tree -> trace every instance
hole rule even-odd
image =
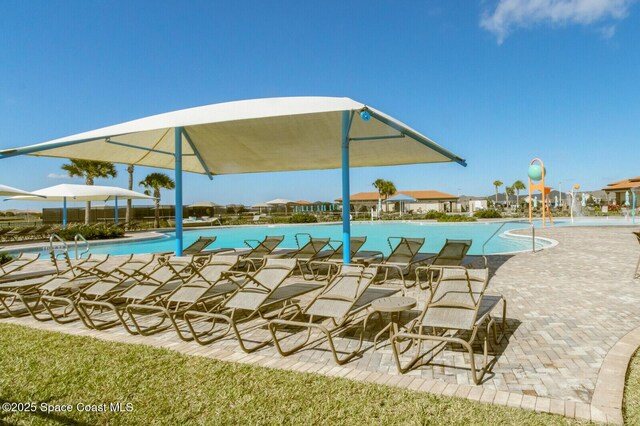
[[[378,205],[381,206],[381,202],[383,195],[385,184],[386,182],[388,182],[383,179],[379,178],[374,181],[372,185],[377,189],[379,196],[379,200]]]
[[[86,185],[94,185],[95,178],[115,178],[117,175],[117,171],[113,163],[100,161],[70,159],[70,164],[64,164],[60,167],[67,172],[70,177],[84,177]],[[86,203],[85,218],[85,224],[89,224],[91,204],[88,200]]]
[[[134,165],[132,164],[127,167],[128,177],[128,188],[129,190],[133,190],[133,181]],[[126,215],[125,221],[128,227],[129,225],[130,227],[131,220],[132,200],[128,198],[127,202]]]
[[[510,204],[510,197],[514,195],[515,190],[514,190],[513,186],[509,186],[505,187],[507,205],[508,207]]]
[[[519,198],[519,191],[521,190],[525,190],[526,188],[524,183],[520,180],[517,180],[513,183],[512,188],[515,190],[516,194],[516,199],[517,197],[516,203],[518,208],[520,207]]]
[[[389,181],[385,181],[382,194],[383,194],[385,200],[389,198],[389,197],[397,192],[397,190],[393,182]],[[388,213],[388,203],[386,208]]]
[[[167,189],[171,190],[175,188],[175,182],[167,175],[163,173],[151,173],[144,178],[138,185],[147,189],[143,192],[147,195],[153,196],[155,199],[155,214],[154,225],[157,229],[160,225],[159,221],[160,205],[160,189]],[[182,206],[175,206],[175,209],[182,208]]]
[[[498,193],[499,187],[503,185],[503,184],[504,183],[499,180],[495,180],[493,183],[494,187],[495,185],[496,195],[496,201],[495,203],[497,208],[498,200]]]

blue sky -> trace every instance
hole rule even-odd
[[[108,2],[64,1],[0,1],[0,149],[26,145],[166,111],[240,99],[281,96],[345,96],[369,104],[401,120],[467,160],[469,167],[447,164],[353,169],[351,192],[373,190],[371,184],[377,177],[392,180],[399,189],[436,189],[456,194],[491,194],[496,178],[508,184],[526,177],[527,164],[534,156],[544,159],[551,186],[579,183],[586,189],[599,189],[611,181],[638,175],[638,136],[640,132],[640,5],[629,0],[488,0],[477,2],[439,1],[302,2],[298,1],[189,2],[115,1]],[[322,171],[218,176],[211,182],[202,175],[185,175],[185,201],[210,200],[221,203],[241,202],[249,204],[277,197],[326,201],[340,196],[340,172]],[[60,178],[62,160],[20,156],[0,161],[0,183],[32,190],[60,183],[80,181]],[[115,180],[99,180],[96,184],[126,185],[125,166],[118,166],[121,175]],[[4,202],[2,209],[41,207],[38,203]],[[152,169],[137,168],[136,183]],[[163,202],[172,203],[172,193],[164,192]]]

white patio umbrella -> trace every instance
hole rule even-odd
[[[217,204],[213,202],[207,201],[200,201],[186,206],[191,208],[198,207],[209,208],[222,207],[222,205]]]
[[[418,200],[413,197],[403,194],[398,194],[385,200],[385,203],[389,203],[398,202],[400,203],[400,209],[401,217],[403,216],[404,208],[404,203],[407,202],[415,202]]]
[[[368,105],[348,98],[326,97],[291,97],[246,100],[216,104],[155,115],[29,146],[0,150],[0,159],[23,155],[107,161],[122,164],[141,165],[175,170],[175,206],[182,206],[182,172],[187,171],[209,175],[304,170],[319,170],[340,168],[342,172],[342,207],[344,263],[350,262],[350,191],[349,176],[351,167],[363,167],[443,162],[454,162],[466,166],[465,160],[442,147],[406,124]],[[181,255],[183,243],[182,211],[179,207],[176,211],[176,254]]]
[[[287,208],[289,204],[293,204],[296,203],[292,200],[280,198],[279,198],[265,202],[265,204],[272,205],[283,205],[285,208],[285,214],[286,212],[287,214],[288,210]]]
[[[262,208],[267,208],[267,209],[271,207],[271,205],[266,203],[258,203],[251,206],[253,208],[258,208],[260,215],[262,212]]]
[[[30,195],[9,197],[8,200],[19,200],[42,201],[42,197],[46,197],[45,201],[63,201],[63,226],[66,226],[67,218],[67,200],[82,201],[105,201],[115,200],[115,213],[114,217],[115,223],[118,223],[118,199],[153,199],[153,197],[137,192],[117,187],[91,185],[61,184],[34,191]]]
[[[32,195],[32,193],[30,192],[25,191],[12,187],[4,185],[0,185],[0,196],[6,196],[27,195]],[[45,198],[41,196],[40,195],[39,199]]]

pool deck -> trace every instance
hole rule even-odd
[[[434,365],[423,366],[404,375],[397,372],[390,347],[386,345],[373,351],[371,339],[377,328],[369,329],[362,356],[343,366],[335,364],[325,344],[316,345],[285,358],[281,357],[272,345],[247,355],[240,350],[234,338],[229,337],[207,346],[183,342],[171,330],[147,337],[129,335],[120,327],[102,331],[88,330],[78,321],[63,326],[52,322],[38,322],[30,318],[5,318],[0,321],[107,340],[164,347],[190,355],[204,356],[227,361],[378,383],[438,394],[462,397],[477,401],[558,414],[580,419],[622,424],[622,401],[625,377],[629,359],[640,345],[640,279],[632,279],[640,251],[631,227],[600,227],[578,228],[561,227],[538,230],[537,236],[554,239],[559,243],[556,247],[535,253],[490,256],[491,280],[488,292],[502,295],[508,300],[507,337],[496,349],[497,361],[481,385],[473,386],[468,366],[468,354],[449,348],[437,356]],[[419,303],[412,313],[414,317],[425,301],[426,293],[411,289],[407,295],[416,297]],[[249,332],[248,337],[265,338],[264,327]],[[480,259],[469,259],[479,265]]]

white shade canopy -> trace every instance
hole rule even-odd
[[[26,195],[32,195],[32,193],[15,188],[8,186],[4,185],[0,185],[0,196],[5,196]],[[37,197],[37,199],[42,200],[42,197]]]
[[[117,187],[90,185],[61,184],[31,192],[34,195],[24,196],[16,196],[8,199],[15,200],[52,201],[62,201],[65,199],[80,201],[108,201],[113,200],[117,197],[119,199],[153,199],[153,197],[140,193]],[[40,197],[47,197],[44,200]]]
[[[187,206],[191,208],[200,207],[212,208],[217,207],[222,207],[222,206],[213,202],[209,201],[200,201],[189,205]]]
[[[401,122],[375,109],[348,98],[318,97],[292,97],[247,100],[209,105],[156,115],[21,148],[0,150],[0,158],[24,154],[53,157],[108,161],[118,163],[173,169],[175,148],[173,128],[182,128],[182,170],[192,172],[210,174],[227,174],[277,171],[330,169],[341,167],[341,137],[342,111],[349,111],[354,115],[349,131],[351,142],[351,167],[410,164],[454,161],[464,165],[465,161]],[[357,115],[365,109],[371,118],[365,121]]]
[[[265,204],[270,205],[281,205],[294,204],[295,202],[291,200],[280,198],[276,198],[278,199],[271,200],[266,202]]]

